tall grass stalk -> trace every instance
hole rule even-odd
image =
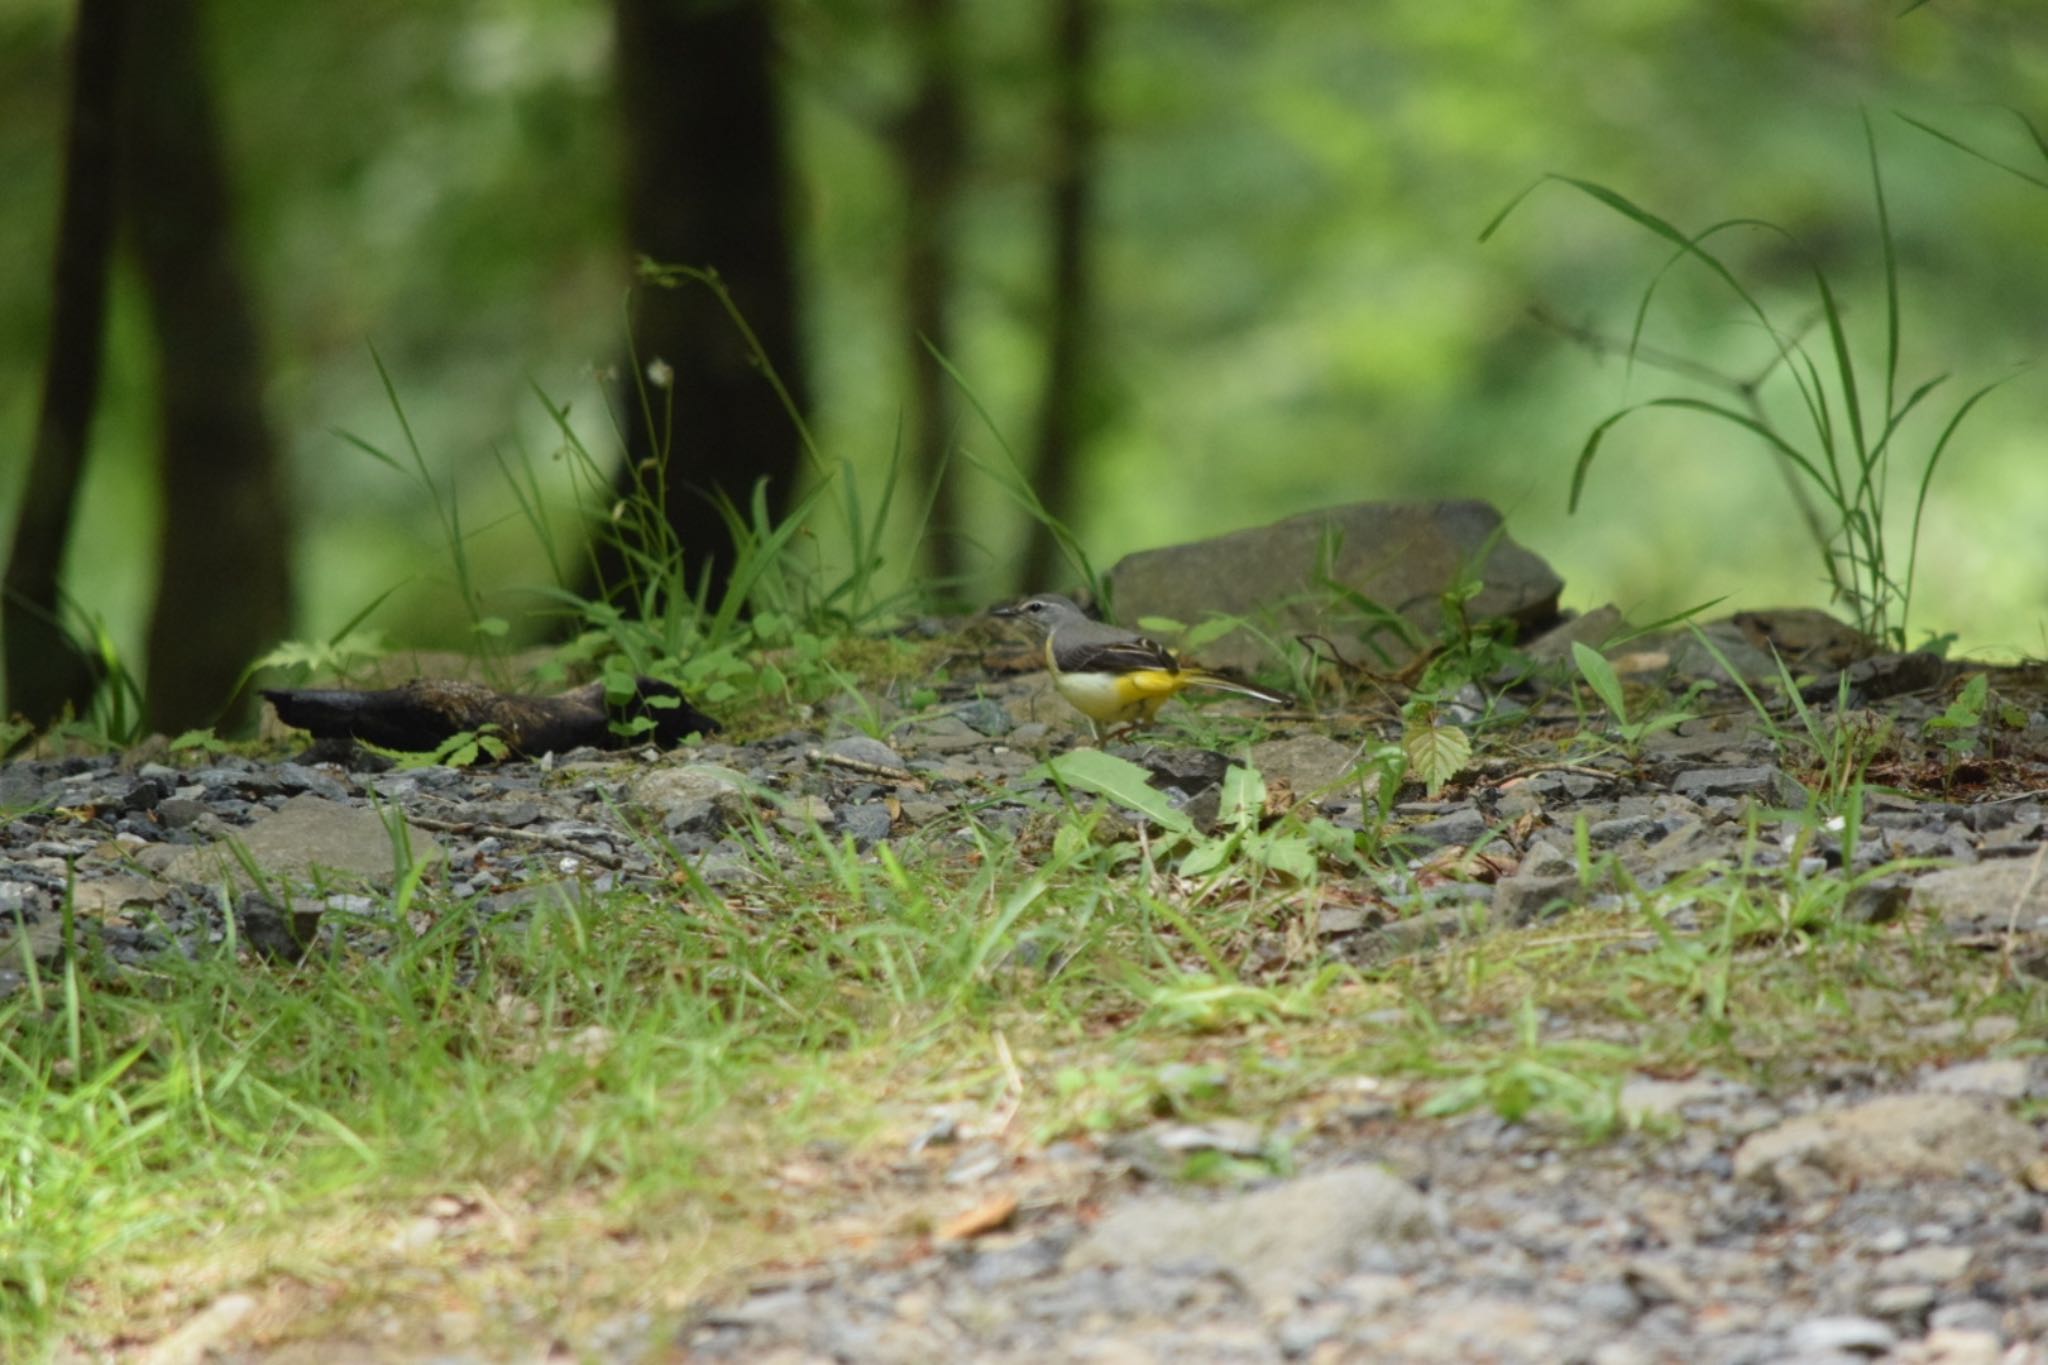
[[[1918,472],[1903,546],[1888,522],[1890,471],[1902,426],[1950,376],[1941,373],[1901,395],[1898,376],[1901,342],[1897,254],[1874,131],[1866,116],[1863,126],[1882,267],[1885,324],[1882,366],[1874,377],[1855,357],[1835,285],[1791,231],[1759,218],[1730,218],[1690,235],[1605,184],[1549,173],[1514,197],[1480,233],[1487,241],[1532,191],[1552,181],[1575,189],[1676,248],[1645,288],[1636,309],[1628,348],[1632,364],[1658,287],[1677,264],[1689,261],[1702,266],[1733,293],[1771,342],[1776,362],[1764,378],[1786,374],[1796,393],[1804,431],[1787,430],[1757,401],[1745,408],[1691,396],[1665,396],[1626,406],[1597,423],[1579,452],[1571,477],[1570,506],[1576,511],[1593,461],[1613,427],[1644,409],[1668,408],[1705,414],[1758,438],[1812,488],[1834,514],[1816,545],[1836,599],[1847,604],[1865,635],[1903,649],[1915,587],[1920,527],[1931,483],[1964,419],[2003,379],[1976,388],[1956,406],[1930,447]],[[1710,243],[1739,228],[1777,235],[1807,258],[1812,294],[1827,337],[1826,354],[1817,357],[1796,328],[1785,328]]]

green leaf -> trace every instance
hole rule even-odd
[[[509,631],[509,624],[504,618],[493,616],[480,618],[472,624],[473,633],[493,638],[504,637]]]
[[[1426,722],[1411,726],[1403,735],[1402,748],[1411,770],[1423,780],[1427,792],[1433,796],[1466,765],[1471,755],[1471,743],[1464,731],[1453,725],[1440,725]]]
[[[1203,877],[1223,867],[1235,857],[1240,849],[1241,835],[1234,833],[1226,837],[1211,839],[1200,843],[1183,858],[1178,868],[1180,876],[1191,879]]]
[[[1193,823],[1185,813],[1173,806],[1164,793],[1151,786],[1147,770],[1129,761],[1094,749],[1078,749],[1059,755],[1040,769],[1061,785],[1099,794],[1122,806],[1137,811],[1169,831],[1186,834],[1193,832]]]
[[[1954,729],[1975,728],[1981,725],[1988,697],[1988,676],[1980,673],[1973,676],[1943,714],[1928,721],[1926,726],[1931,729]]]
[[[1256,860],[1272,871],[1299,881],[1307,881],[1315,875],[1318,865],[1309,840],[1304,836],[1266,836],[1259,836],[1248,845],[1247,851]]]
[[[1233,764],[1227,770],[1221,785],[1218,823],[1228,828],[1255,825],[1263,813],[1267,790],[1264,780],[1255,769]]]
[[[1627,724],[1626,701],[1618,676],[1609,661],[1597,651],[1576,640],[1572,646],[1574,662],[1589,685],[1619,723]]]
[[[1186,632],[1183,643],[1187,649],[1194,650],[1235,630],[1242,624],[1238,618],[1227,616],[1215,616],[1193,627]]]

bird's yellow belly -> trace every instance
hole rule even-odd
[[[1166,671],[1149,671],[1129,674],[1087,673],[1062,673],[1054,682],[1058,691],[1076,709],[1099,724],[1120,724],[1152,720],[1160,708],[1178,689],[1176,677]]]

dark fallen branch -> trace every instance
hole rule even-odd
[[[601,680],[552,696],[501,693],[481,685],[458,681],[417,679],[388,690],[364,691],[333,689],[263,691],[282,721],[322,739],[350,739],[405,752],[431,752],[458,734],[483,732],[487,726],[515,754],[530,756],[588,746],[613,750],[652,744],[665,749],[692,735],[715,733],[717,722],[694,708],[676,687],[642,675],[631,697],[609,705]],[[622,735],[612,725],[645,717],[653,726]]]

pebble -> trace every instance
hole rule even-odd
[[[897,770],[907,770],[906,761],[896,750],[879,740],[867,736],[855,735],[832,740],[822,746],[823,753],[863,764]]]
[[[1842,1315],[1808,1319],[1793,1327],[1787,1335],[1787,1347],[1796,1354],[1817,1355],[1825,1353],[1880,1355],[1893,1349],[1898,1343],[1897,1333],[1883,1322],[1869,1317]]]
[[[843,807],[837,813],[837,831],[853,838],[858,849],[865,850],[890,836],[894,816],[886,805],[872,803]]]

